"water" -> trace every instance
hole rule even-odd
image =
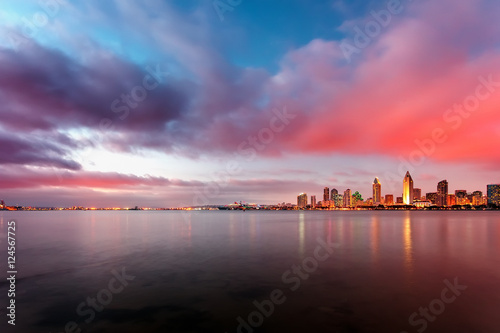
[[[118,212],[62,211],[58,212],[0,212],[0,247],[6,248],[7,222],[14,218],[17,223],[17,241],[16,332],[66,332],[103,332],[403,332],[498,332],[500,325],[500,212],[490,212],[313,211],[305,212],[281,211],[220,211],[190,212],[142,211]],[[0,283],[1,317],[0,328],[8,327],[5,313],[8,285],[4,278]],[[4,277],[6,270],[6,250],[2,249],[0,268]],[[96,308],[92,309],[92,298],[96,298]],[[121,283],[116,277],[125,274]],[[301,271],[294,273],[293,264]]]

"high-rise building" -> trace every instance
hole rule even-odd
[[[343,195],[341,194],[335,194],[333,200],[335,207],[342,207],[343,205]]]
[[[408,170],[403,181],[403,202],[404,204],[409,205],[413,204],[413,180]]]
[[[334,200],[334,196],[338,194],[338,190],[334,188],[331,190],[331,195],[330,200],[332,201]]]
[[[463,205],[467,204],[467,191],[465,190],[457,190],[455,191],[456,203],[458,205]]]
[[[414,200],[421,200],[421,189],[419,188],[414,188],[413,191],[413,196]]]
[[[343,206],[346,207],[351,207],[352,205],[352,193],[350,189],[346,189],[348,190],[344,191],[343,202]]]
[[[373,183],[373,204],[376,205],[381,203],[381,184],[378,178],[376,177]]]
[[[426,200],[431,202],[433,204],[437,204],[437,199],[438,193],[436,192],[432,192],[430,193],[426,193]]]
[[[394,205],[394,196],[392,194],[389,194],[385,195],[385,205]]]
[[[492,185],[487,185],[487,200],[488,204],[500,205],[500,184],[490,184]]]
[[[447,180],[443,180],[438,183],[437,190],[437,195],[436,204],[439,206],[443,206],[447,205],[448,197],[448,184]]]
[[[307,194],[305,193],[301,193],[297,198],[297,206],[300,208],[306,208],[307,206]]]
[[[316,197],[317,196],[313,195],[311,197],[311,208],[316,208]]]
[[[445,205],[450,206],[456,205],[456,198],[455,194],[447,194],[447,200],[445,204]]]
[[[481,205],[482,203],[482,199],[483,195],[482,191],[474,191],[472,194],[472,204],[475,205]]]
[[[330,197],[330,192],[328,187],[325,187],[324,190],[323,200],[324,202],[329,201]]]

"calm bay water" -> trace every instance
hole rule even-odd
[[[311,211],[307,212],[229,211],[178,212],[158,211],[102,212],[62,211],[58,212],[0,212],[1,275],[5,276],[7,259],[6,242],[7,222],[13,219],[17,222],[17,244],[16,327],[15,332],[64,332],[67,325],[68,332],[174,332],[436,332],[499,332],[500,325],[500,212]],[[6,302],[9,287],[4,277],[0,283],[1,316],[0,328],[7,327]]]

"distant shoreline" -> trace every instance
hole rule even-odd
[[[405,206],[385,208],[371,207],[346,208],[330,209],[308,209],[286,208],[247,208],[229,208],[222,206],[218,207],[214,207],[197,207],[175,208],[136,208],[132,209],[124,208],[116,208],[112,209],[106,208],[49,208],[41,207],[37,208],[29,207],[21,207],[13,209],[0,209],[0,212],[24,212],[28,211],[35,212],[58,211],[184,211],[188,212],[197,211],[271,211],[356,211],[496,211],[500,210],[500,207],[468,206],[439,207],[435,206],[422,208],[414,207],[405,207]]]

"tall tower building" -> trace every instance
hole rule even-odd
[[[325,187],[324,189],[323,202],[329,201],[330,199],[330,192],[328,187]]]
[[[375,205],[380,204],[382,200],[380,199],[382,198],[381,193],[381,184],[378,178],[379,177],[376,177],[373,183],[373,204]]]
[[[311,197],[311,208],[316,208],[316,197],[317,196],[313,195]]]
[[[500,184],[493,184],[491,185],[487,185],[487,200],[488,204],[493,204],[500,205]]]
[[[306,208],[307,204],[307,194],[305,193],[301,193],[297,198],[297,206],[300,208]]]
[[[331,190],[331,197],[330,197],[332,201],[334,200],[335,196],[336,195],[338,194],[338,190],[334,188]]]
[[[447,180],[443,180],[438,183],[437,189],[438,193],[437,191],[436,205],[440,206],[444,206],[447,205],[448,189],[448,184]]]
[[[413,191],[413,180],[409,172],[410,171],[407,171],[403,183],[403,203],[407,205],[409,205],[413,204],[413,196],[414,198]]]
[[[343,202],[343,206],[346,207],[351,207],[352,205],[352,193],[350,189],[346,189],[348,190],[344,191]]]

